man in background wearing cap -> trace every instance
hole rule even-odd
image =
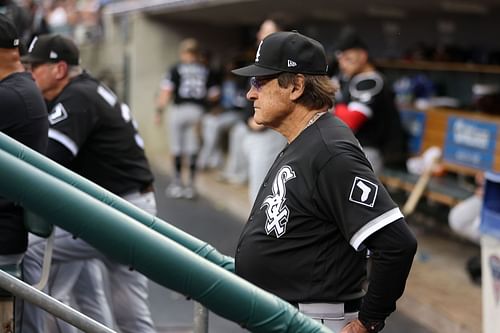
[[[328,77],[325,52],[320,43],[296,32],[277,32],[265,38],[258,49],[255,64],[232,71],[238,75],[252,77],[252,85],[246,97],[253,102],[255,121],[279,132],[288,139],[288,144],[277,157],[263,182],[238,243],[235,257],[236,271],[238,275],[294,304],[303,312],[321,321],[336,332],[349,333],[377,332],[383,328],[385,319],[396,309],[396,301],[402,294],[416,249],[416,241],[398,208],[377,178],[351,130],[328,111],[333,105],[334,86]],[[369,286],[365,294],[367,248],[373,255]]]
[[[43,35],[33,40],[26,55],[23,60],[31,71],[48,104],[50,128],[47,155],[52,159],[116,194],[152,214],[156,214],[156,205],[152,183],[153,179],[143,148],[143,142],[137,131],[129,107],[118,100],[117,96],[104,85],[82,70],[79,64],[79,51],[73,41],[60,35]],[[117,324],[123,333],[150,333],[155,332],[148,305],[148,295],[147,278],[141,274],[111,260],[81,239],[76,239],[68,232],[56,227],[53,257],[54,263],[72,263],[79,260],[98,258],[104,262],[109,272],[113,310]],[[26,280],[36,281],[39,277],[45,242],[33,236],[24,263]],[[25,309],[22,332],[27,333],[39,332],[44,326],[43,310],[28,305]],[[31,311],[28,316],[28,307]]]
[[[170,148],[173,165],[173,179],[165,191],[167,196],[173,198],[180,198],[193,199],[197,196],[195,183],[197,171],[197,161],[200,148],[198,130],[208,103],[218,100],[221,92],[213,74],[206,64],[202,63],[200,45],[196,39],[189,38],[182,41],[179,48],[180,62],[172,66],[167,73],[161,83],[161,88],[156,103],[156,114],[155,121],[158,125],[162,123],[162,117],[165,107],[173,101],[173,105],[169,111],[169,122]],[[187,164],[189,175],[187,182],[183,182],[182,171],[183,164]]]
[[[234,181],[237,183],[248,179],[248,193],[251,204],[254,201],[260,186],[277,154],[282,150],[286,143],[285,138],[280,134],[264,126],[257,124],[253,117],[253,110],[250,105],[246,105],[244,109],[244,121],[234,126],[230,133],[229,154],[225,170],[221,178],[230,182]],[[269,34],[283,30],[286,21],[279,15],[275,14],[264,20],[261,24],[256,34],[257,46]]]
[[[0,14],[0,131],[18,141],[41,153],[46,153],[48,128],[47,111],[44,101],[31,75],[25,72],[20,60],[19,48],[20,40],[15,27],[5,15]],[[27,248],[28,234],[23,223],[23,208],[6,198],[0,197],[0,266],[19,265]]]
[[[337,46],[337,59],[341,73],[338,79],[341,88],[336,97],[335,114],[351,128],[360,142],[376,174],[380,174],[384,166],[398,167],[405,168],[407,156],[407,138],[398,112],[394,102],[394,95],[382,76],[371,62],[366,45],[353,29],[346,29],[341,32]]]

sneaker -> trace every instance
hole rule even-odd
[[[188,186],[183,189],[183,197],[187,199],[193,199],[195,198],[197,194],[195,188],[192,186]]]
[[[179,198],[183,197],[183,187],[180,185],[176,183],[172,183],[166,188],[165,193],[167,197],[176,199]]]

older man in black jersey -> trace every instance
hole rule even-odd
[[[49,157],[152,214],[157,213],[152,183],[153,179],[143,148],[143,141],[138,133],[130,110],[126,104],[121,103],[117,97],[110,89],[79,67],[79,51],[73,41],[60,35],[43,35],[33,40],[29,48],[28,54],[23,58],[33,75],[48,104],[50,128],[47,153]],[[70,233],[57,228],[54,246],[53,262],[61,264],[96,258],[102,259],[108,269],[112,287],[112,300],[115,319],[121,331],[125,333],[150,333],[155,332],[148,305],[147,278],[126,266],[114,262],[80,239],[74,239]],[[26,278],[37,280],[44,243],[34,237],[30,241],[30,245],[24,263]],[[31,333],[43,326],[43,315],[39,309],[32,308],[31,316],[24,315],[23,332]],[[66,280],[59,277],[60,282]]]
[[[327,111],[332,107],[335,90],[327,74],[327,64],[324,50],[320,43],[296,32],[277,32],[266,37],[260,44],[254,64],[232,71],[236,74],[252,77],[252,85],[246,97],[253,102],[255,121],[279,132],[287,138],[288,144],[276,158],[261,186],[237,246],[235,262],[238,275],[298,306],[301,311],[321,321],[336,332],[347,333],[375,333],[383,328],[385,319],[396,309],[396,300],[402,295],[416,249],[416,240],[408,228],[400,211],[375,175],[352,131],[341,121]],[[366,265],[366,250],[371,250],[373,261],[368,289],[363,288],[367,278]]]

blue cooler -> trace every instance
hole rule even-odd
[[[481,215],[481,222],[480,229],[482,233],[492,236],[500,240],[500,173],[486,172],[485,175],[485,182],[483,203],[483,207]]]
[[[482,234],[481,239],[482,277],[482,283],[483,333],[496,333],[500,332],[500,173],[485,172],[485,185],[480,230]]]

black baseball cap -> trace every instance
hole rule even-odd
[[[362,49],[367,50],[367,47],[359,35],[354,29],[349,28],[343,30],[340,34],[338,40],[336,44],[336,51],[341,52],[351,49]]]
[[[42,35],[40,36],[34,37],[29,47],[27,54],[21,58],[22,61],[28,63],[42,63],[49,62],[53,63],[63,61],[70,65],[79,65],[79,51],[75,43],[69,38],[59,35]]]
[[[0,48],[18,48],[20,44],[19,36],[16,28],[9,18],[1,13],[0,15]]]
[[[254,64],[231,71],[237,75],[250,77],[255,76],[267,76],[285,72],[306,74],[313,75],[327,75],[327,63],[325,51],[322,45],[317,41],[301,34],[295,31],[290,32],[277,32],[269,35],[261,41],[257,52]]]

